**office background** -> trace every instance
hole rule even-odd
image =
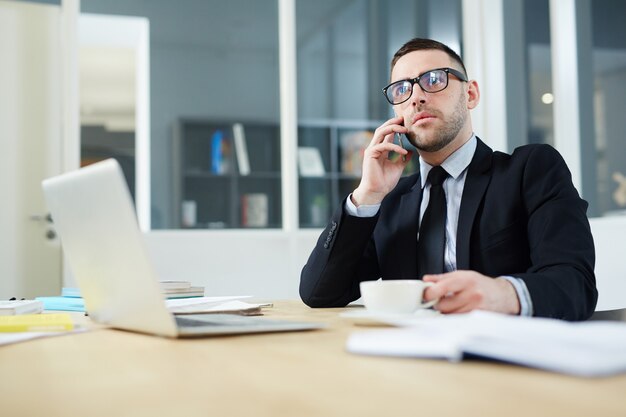
[[[581,195],[590,203],[589,217],[608,217],[623,226],[626,201],[626,145],[624,140],[626,96],[626,30],[621,22],[626,4],[617,0],[388,0],[255,0],[207,1],[74,0],[45,2],[0,1],[5,57],[28,48],[45,52],[40,74],[22,73],[18,64],[1,82],[29,86],[35,76],[45,88],[30,93],[33,100],[45,94],[46,105],[37,112],[48,128],[31,134],[47,137],[48,156],[37,175],[45,176],[112,155],[121,162],[138,206],[139,217],[158,271],[164,279],[187,278],[205,286],[210,294],[246,293],[275,298],[294,298],[297,294],[298,275],[330,209],[354,185],[356,177],[343,164],[344,141],[373,128],[392,113],[379,91],[387,83],[390,57],[402,43],[414,36],[432,37],[447,43],[464,57],[471,78],[478,79],[483,100],[473,115],[475,132],[494,148],[509,151],[524,143],[551,143],[565,156]],[[0,296],[41,294],[59,287],[62,274],[69,285],[72,277],[63,268],[52,226],[45,219],[45,207],[32,208],[16,203],[10,211],[24,226],[2,219],[8,233],[2,250],[6,279]],[[225,172],[212,172],[210,143],[217,130],[229,135],[234,123],[244,127],[252,173],[241,177],[233,142],[227,142],[225,157],[230,164]],[[317,148],[325,168],[324,176],[311,178],[299,175],[298,147]],[[33,245],[16,236],[29,227],[28,234],[48,251],[48,266],[37,269],[27,264]],[[257,223],[245,223],[241,214],[251,195],[260,195],[265,213]],[[7,123],[2,133],[3,148],[20,137],[24,130]],[[2,101],[0,117],[16,117],[11,98],[21,97],[17,90]],[[24,176],[28,168],[4,163],[3,177]],[[36,15],[47,29],[45,33],[19,18]],[[182,219],[192,201],[193,222]],[[24,106],[22,118],[33,117],[32,106]],[[5,181],[2,185],[15,194],[20,187]],[[25,183],[35,188],[37,177],[30,173]],[[607,236],[614,243],[624,243],[624,237]],[[30,200],[43,204],[36,194]],[[22,63],[35,58],[17,58]]]

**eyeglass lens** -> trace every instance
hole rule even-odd
[[[448,83],[448,73],[443,70],[435,70],[422,74],[419,78],[418,83],[425,92],[434,93],[442,90],[446,88]],[[387,90],[387,99],[393,104],[398,104],[407,100],[411,96],[413,88],[414,80],[404,80],[392,84]]]

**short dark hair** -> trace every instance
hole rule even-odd
[[[457,63],[458,63],[467,79],[467,71],[461,57],[453,50],[443,43],[431,39],[421,38],[414,38],[405,43],[394,55],[391,62],[391,71],[399,59],[403,56],[411,52],[421,50],[439,50],[446,53],[450,57]]]

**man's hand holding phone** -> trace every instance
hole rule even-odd
[[[395,134],[405,134],[408,130],[403,124],[403,117],[394,117],[377,128],[371,141],[364,153],[362,176],[360,184],[352,195],[352,201],[356,206],[365,205],[379,204],[386,195],[395,187],[411,157],[412,153],[394,142]],[[390,152],[396,152],[402,158],[389,159]]]

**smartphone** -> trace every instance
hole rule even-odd
[[[405,135],[404,134],[394,133],[394,143],[397,137],[397,140],[398,144],[401,148],[405,149],[403,141],[403,139]],[[403,162],[407,160],[406,159],[405,155],[402,155],[402,158]],[[399,125],[404,126],[404,124],[402,121]]]
[[[402,148],[405,149],[403,142],[403,134],[395,133],[394,134],[394,142],[395,144],[397,140],[397,144]],[[402,154],[402,158],[403,162],[406,161],[406,156]]]
[[[398,144],[400,147],[404,149],[404,145],[403,140],[404,134],[401,134],[395,133],[395,135],[397,138]]]

